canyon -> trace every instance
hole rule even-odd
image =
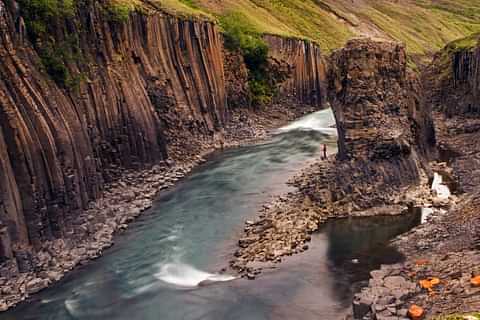
[[[301,137],[311,161],[307,166],[291,154],[291,161],[300,171],[291,179],[289,192],[264,205],[257,218],[248,219],[230,261],[231,271],[251,280],[291,255],[308,251],[313,234],[329,221],[342,218],[402,215],[416,208],[433,207],[434,214],[423,224],[393,241],[406,260],[372,271],[369,283],[354,297],[350,316],[356,319],[406,319],[412,305],[419,305],[428,316],[479,311],[478,288],[469,282],[478,274],[478,220],[480,145],[480,47],[478,34],[446,45],[421,72],[412,71],[410,55],[405,45],[389,39],[354,38],[330,54],[309,39],[271,34],[240,34],[251,42],[257,41],[268,48],[268,55],[262,59],[247,54],[245,47],[233,48],[225,44],[230,34],[211,17],[174,14],[155,1],[142,1],[141,9],[130,11],[124,21],[113,14],[106,1],[83,1],[70,17],[54,16],[45,33],[33,38],[23,1],[0,0],[0,310],[5,311],[63,278],[69,271],[99,257],[132,222],[153,205],[160,191],[170,189],[217,151],[279,136],[275,129],[303,115],[331,107],[336,128],[321,127],[313,137]],[[429,189],[437,171],[455,183],[456,194],[443,202]],[[433,277],[442,281],[434,295],[418,285],[419,281]],[[317,140],[330,145],[327,159],[318,160]],[[337,142],[328,141],[332,129],[338,133]],[[303,157],[305,151],[298,143],[296,152]],[[172,276],[162,268],[161,279]],[[53,63],[56,54],[62,60],[59,66]]]

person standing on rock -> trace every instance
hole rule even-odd
[[[326,160],[327,158],[327,145],[325,144],[323,144],[323,153],[322,160]]]

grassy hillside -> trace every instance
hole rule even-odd
[[[480,31],[480,0],[221,0],[154,0],[168,7],[206,13],[211,16],[221,17],[235,12],[242,15],[262,33],[268,33],[309,39],[319,44],[324,50],[328,51],[340,47],[351,37],[366,35],[397,40],[407,43],[409,53],[421,55],[439,50],[448,42]]]

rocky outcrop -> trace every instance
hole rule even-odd
[[[449,117],[466,115],[467,116],[480,116],[480,33],[465,39],[462,39],[451,43],[436,55],[425,74],[425,82],[428,89],[428,97],[435,110],[443,112]]]
[[[231,51],[224,47],[225,71],[226,93],[229,107],[238,109],[240,108],[244,108],[251,105],[251,101],[249,85],[249,72],[244,60],[243,55],[238,51]]]
[[[397,43],[379,42],[366,39],[350,41],[345,48],[333,54],[332,59],[332,69],[329,76],[329,96],[336,119],[339,137],[338,146],[340,159],[365,160],[386,160],[397,157],[407,157],[414,153],[427,154],[435,143],[434,129],[430,111],[424,103],[420,86],[415,76],[407,71],[405,47]]]
[[[220,130],[227,117],[221,37],[214,23],[182,20],[154,11],[150,14],[132,14],[126,23],[107,22],[101,2],[88,1],[76,8],[76,15],[58,25],[54,35],[57,45],[63,44],[72,34],[79,36],[77,53],[81,58],[65,62],[69,72],[85,79],[73,90],[56,85],[42,69],[39,56],[28,40],[23,20],[14,1],[0,1],[0,218],[2,229],[0,252],[3,260],[17,257],[17,262],[28,260],[30,250],[40,248],[43,242],[52,239],[74,236],[79,213],[86,208],[89,202],[99,197],[104,183],[113,179],[122,168],[138,169],[148,164],[171,157],[181,157],[182,153],[176,150],[197,146],[196,137],[211,137]]]
[[[280,85],[279,95],[281,99],[288,99],[297,103],[301,103],[319,107],[322,107],[326,101],[326,85],[327,63],[319,47],[314,43],[304,40],[267,35],[263,37],[270,48],[269,53],[271,59],[278,64],[287,68],[290,77]]]
[[[366,39],[351,40],[345,48],[332,54],[329,78],[329,98],[336,118],[338,134],[338,155],[333,168],[317,167],[317,177],[301,188],[302,192],[308,195],[319,203],[325,202],[324,195],[328,195],[328,201],[333,201],[337,211],[350,214],[354,211],[363,211],[373,207],[399,203],[398,190],[402,188],[419,184],[423,173],[428,171],[424,161],[433,153],[435,144],[435,134],[430,109],[423,103],[421,87],[414,75],[407,71],[405,48],[398,43],[382,42]]]

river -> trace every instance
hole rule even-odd
[[[266,272],[253,282],[217,272],[227,265],[246,219],[253,219],[259,208],[273,196],[290,191],[286,181],[320,154],[320,146],[325,143],[331,151],[335,150],[336,139],[333,116],[330,110],[324,110],[307,116],[277,131],[273,137],[263,143],[234,149],[212,155],[207,163],[199,167],[170,190],[161,194],[151,208],[123,234],[118,237],[115,246],[107,251],[103,257],[69,274],[61,281],[15,309],[0,315],[0,320],[121,319],[163,320],[238,319],[252,320],[261,319],[340,319],[347,309],[354,293],[368,278],[369,271],[376,268],[382,263],[395,263],[403,258],[387,244],[389,239],[408,230],[420,222],[418,214],[399,217],[339,220],[328,223],[314,235],[310,251],[290,258],[275,269]],[[197,285],[204,280],[209,280],[209,285]]]

